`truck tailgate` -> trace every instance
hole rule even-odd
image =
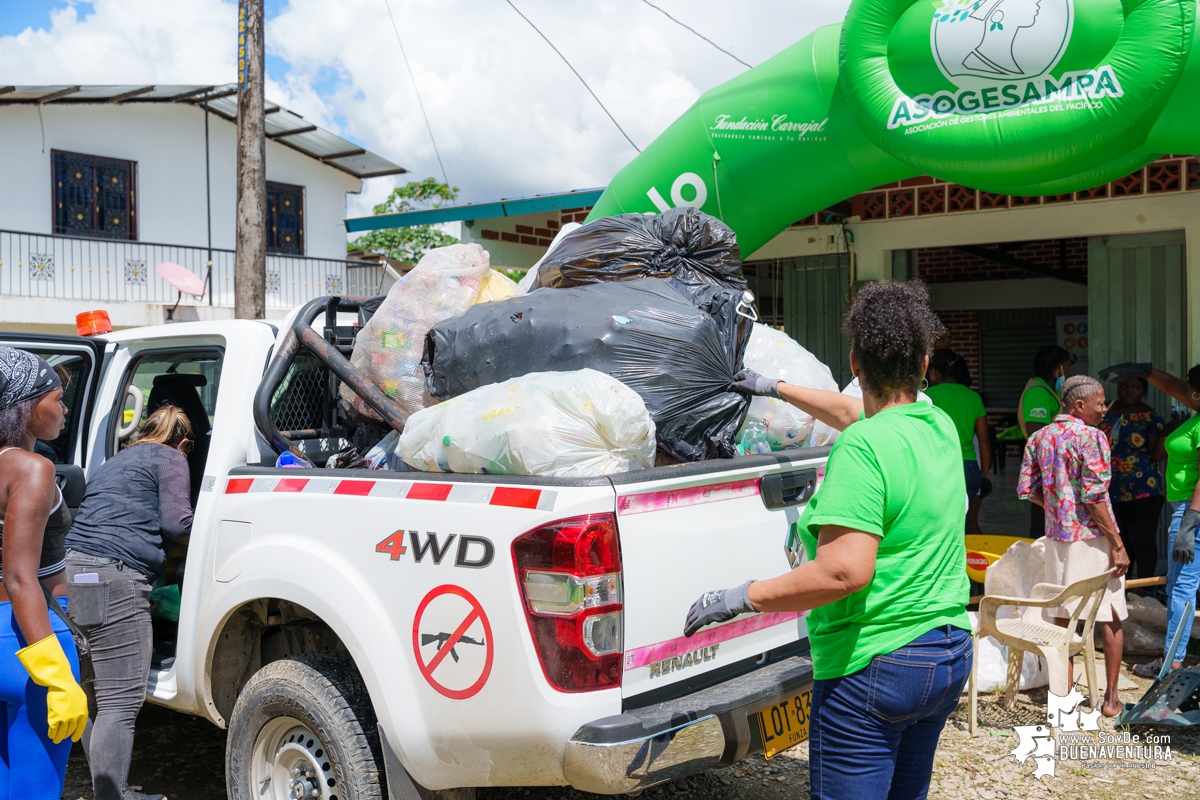
[[[624,663],[622,690],[626,703],[641,695],[650,703],[678,692],[705,682],[704,675],[718,670],[727,675],[747,668],[767,653],[807,637],[803,616],[795,613],[756,614],[704,629],[687,639],[682,632],[689,605],[703,593],[781,574],[790,568],[785,548],[789,525],[796,520],[823,474],[827,449],[812,449],[743,459],[681,466],[642,475],[635,473],[614,478],[624,583]]]

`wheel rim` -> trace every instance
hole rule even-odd
[[[339,800],[339,794],[331,757],[323,743],[306,725],[291,717],[282,717],[271,720],[260,732],[254,748],[252,777],[254,795],[262,800]]]

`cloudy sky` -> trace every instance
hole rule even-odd
[[[461,188],[464,202],[604,185],[636,153],[572,73],[505,0],[387,0],[395,16],[450,183]],[[0,84],[198,84],[235,80],[236,3],[229,0],[0,0]],[[268,98],[408,168],[414,177],[442,176],[383,0],[266,0]],[[569,59],[636,144],[643,148],[705,91],[746,69],[640,0],[512,0]],[[822,25],[842,19],[849,0],[653,0],[655,4],[753,66]],[[350,215],[369,213],[398,179],[369,180],[363,195],[350,201]]]

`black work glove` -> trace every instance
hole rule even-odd
[[[751,370],[745,369],[735,374],[733,383],[729,385],[730,390],[749,395],[766,396],[780,399],[778,388],[779,380],[766,378]]]
[[[1182,564],[1191,564],[1195,557],[1195,537],[1197,529],[1200,524],[1200,511],[1189,508],[1185,510],[1180,527],[1175,536],[1171,557],[1173,561]]]
[[[748,598],[748,587],[755,581],[751,580],[740,586],[723,590],[707,592],[694,602],[688,613],[684,629],[684,637],[689,637],[706,625],[728,621],[742,614],[756,612]]]
[[[1126,362],[1109,366],[1099,371],[1098,377],[1102,379],[1111,375],[1111,382],[1118,383],[1127,377],[1133,375],[1144,379],[1150,377],[1153,367],[1150,363]]]

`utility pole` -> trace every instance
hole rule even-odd
[[[265,73],[264,56],[264,21],[263,0],[239,0],[238,60],[237,177],[236,243],[234,286],[235,294],[235,317],[241,319],[263,319],[265,311],[266,208],[264,86]]]

